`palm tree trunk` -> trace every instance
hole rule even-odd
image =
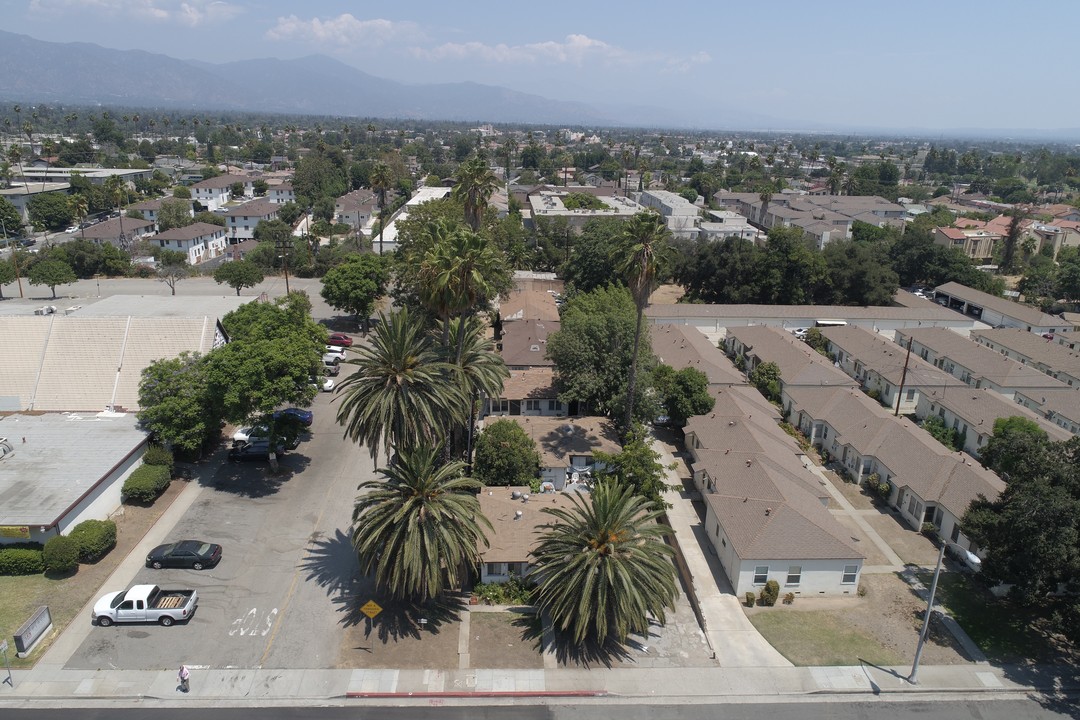
[[[633,352],[628,381],[625,418],[624,432],[629,430],[632,426],[634,398],[635,394],[636,378],[638,359],[638,352],[643,318],[644,304],[639,304],[637,310],[637,315],[633,346]]]

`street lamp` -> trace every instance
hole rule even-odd
[[[934,600],[946,547],[946,542],[943,540],[939,553],[928,598],[927,608],[915,655],[911,672],[906,680],[912,684],[917,684],[917,673],[923,647],[928,636]]]

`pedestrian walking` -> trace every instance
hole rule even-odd
[[[189,682],[190,672],[188,668],[185,664],[181,664],[178,674],[179,688],[180,691],[186,693],[189,691]]]

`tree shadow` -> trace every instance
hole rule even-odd
[[[523,614],[513,620],[511,624],[522,629],[522,640],[533,642],[533,647],[539,652],[545,652],[545,643],[549,641],[559,666],[589,669],[597,664],[611,670],[617,663],[632,660],[633,656],[626,645],[610,639],[603,644],[590,640],[580,643],[553,628],[546,639],[544,632],[544,622],[539,612]],[[639,644],[632,640],[628,644]]]
[[[295,453],[287,453],[279,457],[277,473],[272,470],[267,460],[251,460],[239,462],[226,461],[222,455],[220,464],[215,471],[198,473],[198,481],[201,485],[243,497],[261,498],[276,494],[284,483],[307,468],[311,461],[307,456]]]

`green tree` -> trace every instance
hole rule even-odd
[[[452,196],[464,205],[464,219],[474,233],[479,231],[485,209],[491,196],[500,184],[483,157],[477,155],[462,164],[455,174],[455,184],[452,190]]]
[[[485,486],[529,485],[537,478],[540,465],[540,458],[535,442],[518,423],[507,419],[501,419],[488,424],[477,439],[476,448],[475,475]]]
[[[360,322],[362,317],[365,328],[377,301],[384,295],[389,276],[388,262],[382,256],[368,255],[353,255],[347,261],[328,270],[323,277],[321,295],[331,307],[351,314]]]
[[[1018,474],[1029,464],[1048,461],[1044,454],[1047,448],[1048,434],[1032,420],[1021,416],[1012,416],[1007,418],[999,418],[995,420],[993,433],[980,454],[982,464],[1002,476]]]
[[[38,193],[29,199],[27,206],[28,215],[31,225],[52,231],[59,231],[71,224],[73,217],[72,209],[66,194],[55,192]]]
[[[703,415],[711,411],[715,404],[715,398],[709,393],[708,378],[704,373],[696,368],[688,367],[677,370],[664,364],[658,364],[652,371],[652,385],[671,424],[676,427],[683,427],[689,418],[698,415]]]
[[[187,263],[187,254],[181,251],[169,250],[162,250],[157,258],[158,264],[157,272],[158,278],[170,288],[172,296],[176,294],[176,285],[191,274],[191,268]]]
[[[199,355],[184,352],[179,357],[152,361],[142,372],[139,387],[139,404],[141,408],[137,415],[140,423],[160,441],[182,450],[194,453],[207,446],[220,432],[221,418],[209,397],[203,358]]]
[[[226,227],[226,222],[225,217],[217,213],[209,211],[200,211],[195,214],[193,218],[193,222],[198,222],[217,225],[221,227]]]
[[[271,243],[276,247],[287,246],[293,242],[292,228],[281,220],[275,219],[273,220],[262,220],[258,222],[253,232],[253,238],[262,244],[264,242]]]
[[[180,199],[191,200],[191,190],[187,187],[182,185],[178,185],[173,188],[172,193],[173,198]]]
[[[563,307],[560,329],[548,337],[548,354],[557,368],[556,383],[560,400],[567,403],[583,403],[590,411],[610,415],[618,410],[625,398],[625,382],[632,359],[636,312],[632,297],[625,287],[610,286],[571,297]],[[651,347],[647,337],[640,344],[638,351],[641,361],[652,361]]]
[[[612,454],[596,451],[594,455],[598,477],[602,480],[613,480],[631,489],[634,495],[644,497],[658,508],[668,508],[672,506],[663,499],[663,494],[669,487],[665,482],[667,470],[673,470],[675,466],[667,467],[659,462],[661,456],[653,449],[644,426],[636,422],[628,433],[620,451]]]
[[[75,282],[78,278],[70,266],[63,261],[52,259],[45,259],[31,265],[28,272],[28,280],[31,285],[43,285],[49,287],[52,293],[52,299],[56,299],[56,286]]]
[[[14,237],[20,235],[23,224],[20,214],[13,204],[5,198],[0,197],[0,227],[0,236],[7,237]]]
[[[656,213],[639,213],[626,221],[622,245],[618,250],[617,268],[627,284],[635,304],[636,316],[633,345],[626,392],[626,404],[623,428],[628,429],[632,426],[638,363],[638,352],[640,344],[644,311],[659,275],[667,252],[667,240],[670,236],[662,217]]]
[[[16,277],[14,263],[9,258],[0,260],[0,299],[4,298],[2,287],[15,281]]]
[[[157,217],[158,230],[163,232],[170,229],[185,227],[195,222],[191,212],[191,204],[189,200],[177,199],[164,199],[161,204]]]
[[[262,179],[258,179],[253,182],[253,189],[255,197],[262,197],[266,195],[269,189],[268,182]]]
[[[472,464],[472,430],[475,426],[475,419],[481,397],[501,398],[505,381],[510,375],[504,360],[497,350],[494,341],[487,336],[487,325],[475,317],[455,319],[449,322],[449,343],[443,346],[443,357],[453,365],[457,379],[461,386],[468,401],[468,408],[465,419],[466,425],[462,430],[467,434],[466,462]],[[461,441],[458,427],[450,435],[455,444],[454,451],[460,449]]]
[[[241,260],[224,263],[214,270],[213,277],[218,284],[226,284],[233,288],[238,296],[243,288],[256,286],[263,281],[264,277],[262,270],[255,264],[247,260]]]
[[[89,207],[87,197],[80,193],[76,193],[67,197],[73,217],[78,220],[80,225],[84,223],[89,211]],[[80,228],[81,236],[85,239],[85,228]]]
[[[777,364],[772,362],[761,362],[751,372],[748,379],[769,401],[777,402],[780,400],[781,382],[780,370]]]
[[[651,617],[664,624],[666,610],[674,606],[677,590],[672,548],[662,541],[668,529],[656,521],[661,511],[644,498],[634,495],[632,489],[615,482],[601,482],[586,496],[571,494],[573,508],[545,508],[541,511],[552,516],[553,521],[541,527],[544,532],[533,554],[536,560],[535,578],[538,586],[534,596],[539,609],[549,614],[557,631],[568,634],[572,642],[579,644],[589,640],[603,646],[609,639],[624,643],[630,632],[648,634]]]
[[[377,458],[380,448],[400,450],[441,439],[447,429],[465,420],[468,401],[460,382],[455,379],[453,366],[443,360],[427,332],[422,318],[404,309],[390,316],[381,316],[369,344],[361,347],[345,364],[356,368],[338,387],[343,399],[336,418],[345,429],[346,437],[367,446],[373,458]]]
[[[569,260],[562,264],[559,274],[576,292],[588,292],[605,286],[620,276],[616,265],[619,246],[622,240],[623,221],[611,218],[589,220],[574,241]]]
[[[396,598],[424,601],[438,597],[445,589],[459,589],[471,567],[480,561],[480,544],[487,545],[484,529],[492,526],[482,513],[475,493],[482,484],[463,475],[464,463],[456,461],[443,464],[439,462],[440,448],[436,442],[422,442],[418,445],[399,447],[394,462],[378,471],[384,478],[360,482],[353,518],[353,543],[363,572],[374,577],[376,586]]]

